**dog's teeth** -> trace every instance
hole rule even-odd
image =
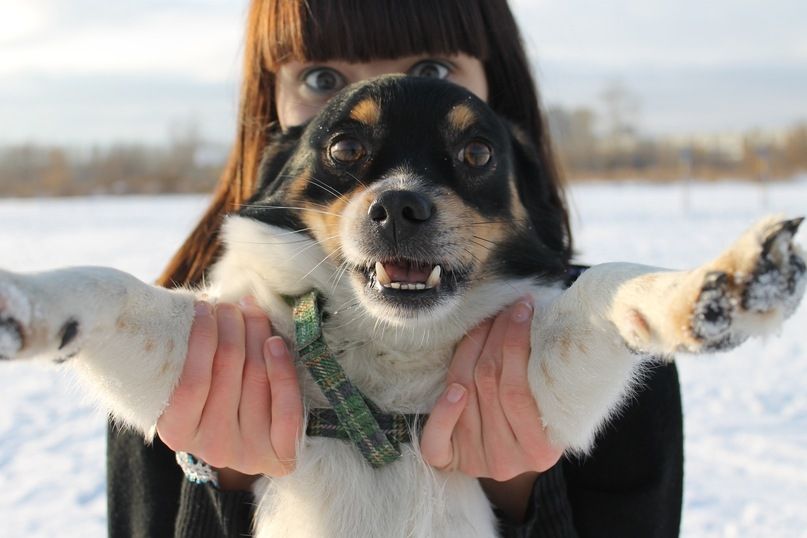
[[[439,285],[442,270],[439,264],[433,268],[426,282],[393,282],[391,278],[385,269],[383,263],[377,261],[375,265],[376,280],[379,286],[383,288],[401,290],[420,290],[431,289]]]
[[[433,269],[426,282],[424,288],[434,288],[439,284],[441,275],[441,266],[436,265]]]
[[[376,274],[376,279],[381,286],[385,287],[389,287],[392,282],[390,277],[384,268],[383,264],[380,262],[376,262],[375,266]]]

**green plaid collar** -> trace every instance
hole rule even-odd
[[[293,299],[293,316],[295,324],[295,335],[299,359],[305,366],[333,408],[329,409],[324,408],[309,410],[307,429],[307,435],[337,438],[351,441],[370,465],[377,468],[396,460],[401,456],[400,443],[412,442],[412,432],[420,430],[428,415],[384,414],[352,384],[325,344],[322,335],[320,308],[317,293],[312,291]]]

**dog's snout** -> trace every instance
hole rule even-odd
[[[385,233],[394,234],[403,237],[417,229],[417,225],[427,222],[432,217],[434,210],[434,205],[428,197],[418,192],[407,190],[391,190],[383,193],[372,203],[368,211],[369,218],[380,226]]]

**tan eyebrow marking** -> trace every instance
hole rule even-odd
[[[372,126],[377,124],[380,121],[381,111],[379,104],[372,98],[368,97],[360,102],[351,110],[350,117],[355,120],[366,125]]]
[[[477,121],[476,113],[467,105],[463,104],[459,104],[451,109],[447,117],[450,127],[457,131],[463,131]]]

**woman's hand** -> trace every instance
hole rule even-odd
[[[533,308],[529,298],[523,298],[495,318],[484,322],[469,333],[457,346],[447,377],[448,387],[436,404],[423,430],[421,448],[424,459],[435,468],[457,470],[472,477],[489,478],[501,484],[483,481],[483,486],[493,502],[503,509],[508,508],[497,502],[498,493],[504,494],[508,486],[517,489],[515,497],[524,504],[516,507],[513,513],[522,515],[534,480],[538,473],[550,469],[560,458],[564,449],[551,444],[542,426],[540,413],[527,381],[528,362],[530,354],[530,332]]]
[[[173,450],[188,452],[219,469],[219,478],[222,489],[244,489],[255,479],[251,475],[283,476],[294,470],[296,446],[302,427],[302,404],[296,372],[291,356],[281,338],[273,335],[268,318],[251,298],[241,300],[241,307],[230,304],[220,304],[215,307],[203,302],[197,303],[196,315],[190,335],[188,353],[179,384],[172,395],[170,403],[158,421],[157,430],[163,442]]]

